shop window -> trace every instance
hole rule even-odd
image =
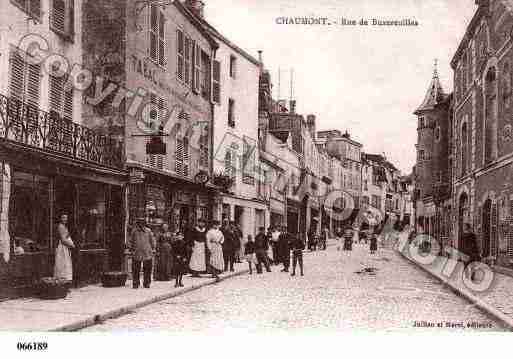
[[[33,252],[49,250],[50,246],[50,221],[49,198],[49,178],[15,170],[12,175],[9,215],[9,231],[15,247],[21,247],[24,252]]]
[[[81,249],[90,249],[105,248],[105,224],[106,202],[105,195],[106,189],[105,185],[97,183],[79,183],[78,218],[76,219]]]

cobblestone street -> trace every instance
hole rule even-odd
[[[244,275],[168,300],[151,305],[129,314],[86,329],[85,331],[136,330],[197,331],[209,331],[217,329],[242,329],[252,331],[271,329],[332,329],[411,330],[414,326],[414,321],[434,323],[443,322],[443,330],[456,331],[475,331],[476,329],[446,328],[446,323],[466,326],[472,322],[492,327],[478,330],[504,330],[500,324],[449,290],[427,274],[416,268],[391,250],[382,249],[374,256],[370,255],[366,246],[356,244],[349,256],[331,247],[325,252],[317,252],[305,255],[305,277],[292,277],[274,267],[272,273]],[[418,330],[440,330],[440,328],[414,328]],[[375,268],[374,273],[366,271],[365,268]]]

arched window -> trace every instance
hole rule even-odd
[[[461,160],[462,176],[466,174],[467,173],[467,169],[468,147],[468,140],[467,127],[467,123],[462,124],[461,133]]]

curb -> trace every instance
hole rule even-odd
[[[447,279],[443,277],[423,266],[419,264],[404,254],[402,252],[398,251],[402,257],[406,259],[414,265],[428,273],[440,281],[449,288],[456,293],[468,301],[473,304],[478,308],[494,318],[498,321],[502,323],[507,329],[513,331],[513,319],[490,304],[484,301],[469,291],[459,288],[453,284]]]
[[[228,274],[218,280],[214,279],[210,279],[204,283],[198,284],[169,293],[156,296],[134,304],[129,305],[103,313],[97,314],[85,319],[78,321],[56,328],[48,330],[50,332],[71,332],[75,331],[99,324],[104,321],[120,317],[140,308],[165,300],[182,295],[195,290],[211,285],[219,283],[223,281],[240,275],[249,273],[249,270],[242,270],[237,272]]]

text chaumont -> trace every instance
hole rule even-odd
[[[279,25],[329,25],[329,22],[327,17],[277,17],[275,22]]]

